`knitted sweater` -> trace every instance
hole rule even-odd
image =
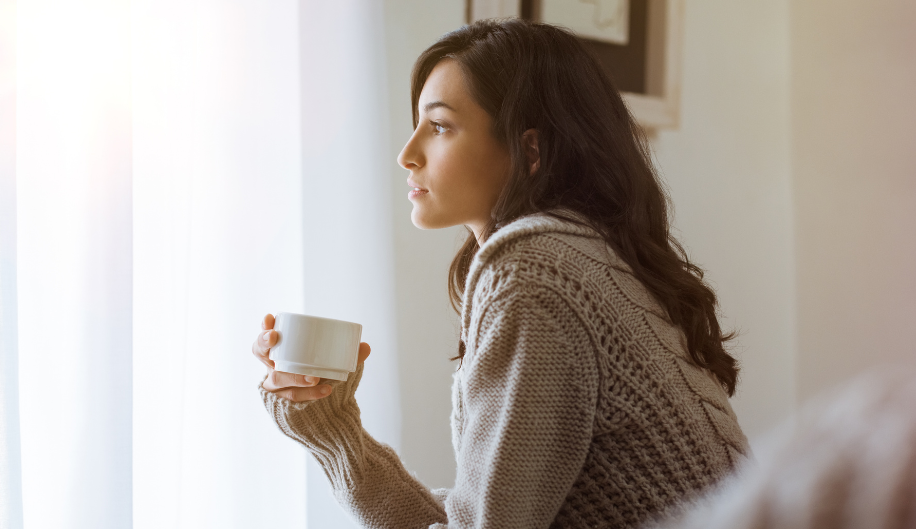
[[[412,476],[391,448],[376,441],[362,427],[354,395],[363,367],[322,400],[297,404],[259,387],[264,405],[283,433],[305,446],[322,466],[340,503],[364,526],[376,528],[462,527],[527,528],[560,527],[631,527],[694,495],[726,475],[749,450],[724,391],[711,374],[690,362],[684,335],[623,262],[593,230],[541,214],[520,218],[497,231],[478,251],[467,278],[460,333],[466,345],[464,361],[454,376],[452,426],[457,472],[454,488],[430,490]]]

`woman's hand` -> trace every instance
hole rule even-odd
[[[295,402],[315,400],[328,396],[333,388],[327,384],[319,384],[321,378],[279,371],[274,370],[274,363],[268,356],[269,349],[276,341],[276,333],[272,330],[275,323],[274,315],[268,314],[263,319],[261,323],[262,331],[253,343],[252,350],[254,355],[267,366],[268,375],[261,386],[266,390]],[[370,353],[370,346],[363,342],[359,344],[358,362],[363,363]]]

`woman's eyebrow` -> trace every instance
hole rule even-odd
[[[445,108],[454,112],[457,111],[453,107],[442,101],[437,100],[428,103],[424,105],[423,109],[425,114],[436,108],[441,108],[439,107]]]

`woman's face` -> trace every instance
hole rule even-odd
[[[444,59],[435,66],[425,83],[418,101],[419,119],[417,127],[398,157],[398,163],[410,172],[407,184],[413,188],[407,196],[413,204],[411,219],[415,226],[424,229],[442,228],[462,224],[472,229],[479,240],[481,232],[490,218],[500,192],[508,179],[510,160],[509,150],[493,136],[492,132],[493,118],[473,100],[468,90],[459,65],[451,59]]]

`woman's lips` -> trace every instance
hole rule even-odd
[[[407,184],[413,188],[408,194],[408,199],[414,199],[422,196],[428,193],[429,191],[425,189],[420,187],[413,181],[409,177]]]
[[[413,188],[408,194],[408,199],[414,199],[423,196],[429,192],[429,191],[424,189],[418,188]]]

